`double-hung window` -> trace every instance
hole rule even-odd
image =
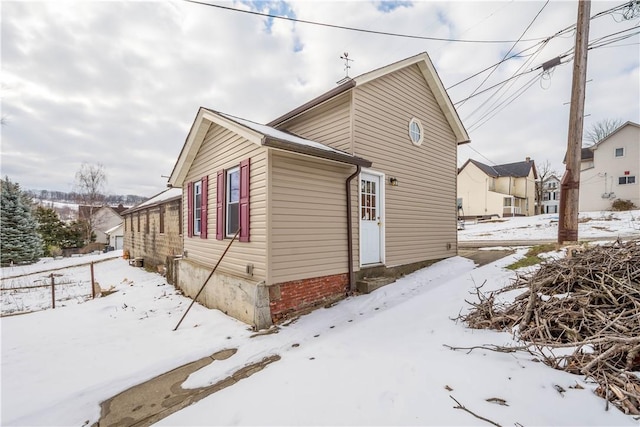
[[[193,184],[193,235],[201,235],[202,215],[202,182],[198,181]]]
[[[207,239],[207,199],[208,177],[204,176],[201,180],[194,182],[187,183],[187,195],[188,217],[187,224],[189,237],[198,236],[203,239]]]
[[[239,213],[240,191],[240,172],[238,167],[226,170],[226,201],[225,205],[226,221],[225,227],[226,233],[226,237],[233,237],[239,228],[240,217]]]
[[[218,171],[217,176],[216,221],[216,239],[219,240],[235,236],[239,229],[238,238],[240,242],[250,242],[250,226],[249,203],[250,159],[242,160],[239,165],[225,170]]]

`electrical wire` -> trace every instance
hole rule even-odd
[[[520,39],[516,41],[512,40],[477,40],[433,37],[396,33],[358,28],[307,20],[283,16],[249,10],[243,10],[221,5],[208,3],[196,0],[182,0],[185,2],[202,5],[225,10],[241,13],[288,21],[337,29],[380,35],[403,38],[435,41],[444,42],[467,43],[490,44],[495,44],[536,41],[545,39],[544,37],[527,39]]]
[[[471,117],[488,103],[492,98],[497,97],[491,104],[488,108],[490,110],[487,114],[491,112],[494,105],[500,101],[507,93],[510,88],[516,83],[517,79],[510,82],[499,88],[466,117],[465,120],[469,119]],[[547,45],[545,44],[540,46],[537,51],[520,66],[511,76],[514,76],[527,67],[531,64],[544,48]],[[482,120],[485,115],[484,115],[478,120]],[[502,92],[498,97],[497,95],[502,91]]]
[[[522,39],[526,33],[531,27],[546,7],[549,3],[549,0],[547,0],[542,7],[534,17],[532,21],[529,23],[516,42],[515,42],[497,65],[495,65],[491,71],[484,79],[474,90],[471,95],[475,94],[493,74],[497,70],[499,66],[511,52],[515,47]],[[467,101],[465,100],[460,103],[460,108]]]
[[[486,113],[481,117],[473,124],[469,128],[469,132],[474,131],[478,129],[494,117],[501,111],[526,92],[546,71],[542,71],[542,72],[536,75],[522,86],[515,92],[494,108]],[[486,120],[482,120],[486,118]]]
[[[521,51],[511,56],[505,58],[497,63],[491,65],[480,71],[446,88],[447,92],[450,89],[455,87],[481,74],[502,63],[514,58],[520,58],[533,55],[536,53],[523,56],[521,54],[527,51],[547,42],[547,40],[544,40]]]
[[[494,162],[485,156],[469,144],[466,144],[462,146],[472,150],[478,154],[480,156],[486,160],[493,165],[497,165],[498,164]]]
[[[605,46],[634,36],[640,33],[640,31],[630,34],[625,34],[611,40],[611,36],[619,35],[635,29],[640,28],[640,24],[628,29],[623,30],[604,36],[593,41],[588,48],[590,50]],[[542,65],[523,73],[517,74],[523,67],[521,66],[510,78],[499,83],[487,89],[491,89],[506,83],[513,81],[512,86],[515,82],[514,79],[520,77],[538,69],[542,68]],[[487,121],[484,121],[481,125],[476,126],[483,118],[495,111],[495,108],[486,113],[469,127],[471,131],[477,129]],[[566,58],[573,53],[573,47],[561,55],[559,55],[560,60]],[[489,98],[484,102],[469,115],[466,120],[469,118],[483,106],[487,103],[490,98]],[[465,99],[468,99],[474,97],[487,91],[485,90],[471,95]],[[493,103],[490,107],[491,108],[504,96],[505,92],[496,100]],[[562,63],[563,65],[572,61],[574,57],[572,57]],[[491,96],[495,96],[502,88],[501,88]],[[541,49],[540,49],[532,55],[538,54]],[[498,108],[504,104],[499,104],[496,108]],[[541,73],[537,78],[545,74]],[[459,102],[453,104],[458,106]],[[491,118],[495,116],[495,114],[491,116]],[[507,104],[508,106],[512,101]]]
[[[448,90],[477,76],[510,59],[519,57],[519,55],[541,44],[543,44],[555,38],[560,37],[566,33],[575,31],[576,24],[572,24],[558,31],[554,34],[535,44],[515,54],[492,65],[446,88]],[[589,19],[593,20],[608,14],[612,14],[629,6],[632,2],[630,1],[595,14]],[[571,50],[566,53],[572,52]]]

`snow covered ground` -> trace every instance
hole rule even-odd
[[[51,310],[1,319],[2,380],[0,425],[30,425],[82,426],[99,420],[100,402],[134,385],[172,369],[225,348],[238,348],[237,353],[225,361],[216,361],[189,377],[182,387],[196,387],[215,383],[241,367],[278,353],[282,358],[262,371],[161,421],[158,425],[483,425],[487,423],[456,407],[452,397],[473,412],[503,425],[639,425],[637,421],[612,407],[605,412],[605,402],[593,393],[594,385],[581,377],[553,370],[523,353],[498,353],[481,350],[469,352],[449,350],[445,345],[465,347],[486,344],[506,345],[513,342],[510,333],[468,329],[454,319],[468,308],[475,286],[485,283],[483,290],[495,289],[509,283],[514,273],[503,268],[522,255],[523,251],[477,269],[471,261],[457,256],[407,276],[368,295],[349,298],[328,309],[320,309],[280,329],[278,333],[254,337],[246,325],[219,312],[195,305],[177,332],[172,331],[191,300],[182,296],[160,276],[131,266],[119,257],[96,264],[96,278],[103,288],[113,286],[119,291],[106,297]],[[550,215],[468,226],[459,239],[487,239],[486,233],[500,234],[505,239],[522,240],[540,223],[552,227]],[[639,210],[603,224],[620,232],[640,234],[632,224],[640,214]],[[47,262],[47,268],[68,267],[69,259]],[[596,236],[612,237],[606,230],[591,228]],[[486,400],[493,398],[505,399],[507,407]],[[23,273],[41,272],[38,266],[30,266]],[[2,277],[8,277],[9,269],[2,269]],[[579,383],[584,389],[571,388]],[[506,223],[512,227],[500,230]]]
[[[458,237],[460,242],[479,240],[524,240],[556,240],[558,233],[558,214],[544,214],[535,216],[525,217],[499,218],[487,222],[477,223],[466,221],[464,230],[458,230]],[[592,238],[605,238],[630,237],[640,235],[640,210],[616,212],[607,211],[597,212],[580,212],[579,217],[578,233],[579,239]]]

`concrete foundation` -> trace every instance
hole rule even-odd
[[[272,326],[269,302],[269,293],[263,282],[253,282],[243,278],[236,277],[219,272],[215,272],[196,301],[207,307],[220,310],[226,314],[251,325],[256,329],[263,329]],[[176,268],[177,286],[189,297],[194,298],[211,272],[211,268],[199,264],[184,258],[175,261]]]

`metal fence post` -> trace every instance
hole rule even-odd
[[[91,290],[92,295],[92,299],[95,299],[95,290],[94,271],[94,264],[93,260],[90,264],[91,282],[91,286],[92,292]]]
[[[52,308],[55,309],[55,289],[54,276],[52,272],[50,275],[51,283],[52,301]]]

